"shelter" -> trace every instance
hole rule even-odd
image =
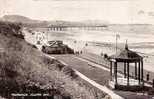
[[[143,77],[143,57],[139,55],[135,52],[128,49],[128,45],[126,43],[125,47],[126,48],[119,53],[115,53],[117,54],[113,55],[109,58],[110,64],[110,73],[111,79],[109,83],[110,86],[116,89],[120,86],[127,86],[125,87],[134,86],[140,86],[138,87],[144,86]],[[122,64],[123,65],[122,72],[125,75],[118,75],[118,67],[117,63],[121,63],[120,65]],[[135,68],[131,70],[134,70],[134,75],[130,75],[130,68]],[[134,67],[129,65],[131,64],[129,63],[134,64]]]

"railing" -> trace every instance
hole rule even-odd
[[[117,78],[117,81],[118,85],[127,85],[127,78]],[[129,85],[133,85],[131,86],[135,85],[139,85],[139,81],[134,79],[129,79]],[[114,81],[112,82],[115,82],[115,78]]]

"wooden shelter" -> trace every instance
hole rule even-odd
[[[135,52],[128,49],[128,45],[126,43],[125,47],[126,48],[119,53],[115,53],[117,54],[113,55],[109,58],[110,64],[110,74],[111,78],[110,83],[112,82],[112,85],[114,88],[120,85],[121,86],[142,86],[144,85],[143,78],[143,57],[139,55]],[[123,67],[122,73],[125,74],[122,77],[118,75],[118,67],[117,63],[122,63]],[[130,75],[130,68],[135,68],[131,70],[134,70],[134,76]],[[129,63],[134,64],[134,67],[129,65],[131,64]],[[121,82],[120,81],[120,80],[125,80]],[[131,83],[134,82],[133,84]]]

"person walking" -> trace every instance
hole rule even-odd
[[[149,71],[146,76],[146,80],[149,81],[149,75],[150,77],[149,73]]]

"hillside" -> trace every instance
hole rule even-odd
[[[7,22],[11,22],[20,23],[27,27],[46,27],[50,24],[46,21],[43,21],[31,19],[27,17],[19,15],[6,15],[1,18],[0,19],[2,21]]]
[[[101,25],[105,25],[109,24],[109,23],[105,21],[95,20],[88,20],[77,22],[68,21],[60,20],[55,20],[49,21],[51,20],[46,21],[40,20],[31,19],[27,17],[19,15],[6,15],[1,18],[0,19],[0,20],[4,21],[13,22],[21,23],[25,25],[25,26],[34,27],[41,27],[56,26],[90,26]]]
[[[15,22],[28,23],[39,23],[41,21],[37,20],[34,20],[24,16],[16,15],[6,15],[2,17],[3,22],[4,21]]]
[[[73,71],[72,69],[60,63],[58,60],[50,58],[45,55],[39,51],[33,46],[29,44],[21,37],[17,37],[18,34],[19,36],[20,28],[18,31],[14,32],[17,29],[13,27],[15,25],[7,23],[0,22],[0,31],[1,29],[0,36],[0,59],[1,57],[0,64],[0,95],[4,97],[9,98],[11,93],[27,93],[25,92],[36,93],[42,92],[46,93],[50,91],[53,95],[52,90],[54,89],[55,94],[61,95],[60,96],[64,99],[95,99],[95,93],[92,88],[88,88],[90,87],[84,85],[84,84]],[[15,30],[13,31],[5,31],[5,34],[3,28],[5,27],[13,29]]]

